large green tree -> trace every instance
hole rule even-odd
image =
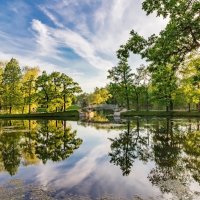
[[[70,106],[72,102],[75,98],[75,95],[80,94],[78,93],[82,92],[81,88],[77,82],[76,82],[70,77],[63,73],[61,75],[61,94],[63,101],[63,110],[66,111],[67,104],[69,106]]]
[[[71,105],[75,97],[75,95],[81,92],[81,89],[79,85],[70,77],[63,73],[57,72],[53,72],[49,75],[44,71],[41,76],[38,77],[36,81],[36,85],[38,89],[38,94],[39,100],[41,105],[45,106],[50,111],[57,111],[58,109],[66,111],[66,108]]]
[[[176,94],[178,85],[177,84],[177,79],[176,72],[171,65],[166,66],[160,67],[158,69],[154,70],[152,70],[152,85],[154,101],[157,101],[162,104],[166,106],[166,110],[169,111],[169,110],[172,111],[174,107],[174,101]]]
[[[121,58],[117,66],[114,67],[110,70],[107,72],[109,73],[108,78],[109,79],[111,80],[111,84],[115,92],[110,94],[112,94],[112,96],[121,95],[125,100],[124,104],[127,109],[129,110],[130,108],[130,104],[131,92],[133,88],[133,75],[131,71],[131,69],[126,58]],[[117,97],[116,99],[118,99]]]
[[[36,103],[36,90],[35,83],[39,73],[39,68],[37,67],[25,67],[23,70],[22,84],[21,89],[23,97],[23,108],[22,113],[24,110],[26,105],[27,107],[28,105],[28,113],[32,112],[31,111],[31,108],[34,108],[34,104]]]
[[[11,114],[13,106],[20,106],[22,99],[20,87],[21,71],[21,70],[18,63],[16,59],[12,58],[7,64],[4,70],[2,77],[3,95],[2,95],[4,103],[5,108],[9,108],[9,113]]]
[[[150,61],[152,65],[162,65],[171,64],[177,66],[185,59],[186,55],[194,50],[197,50],[200,46],[200,25],[200,2],[197,0],[175,0],[177,1],[171,0],[166,1],[164,0],[160,0],[156,1],[152,0],[145,0],[143,3],[143,8],[148,14],[156,12],[158,16],[161,16],[165,18],[168,17],[168,22],[166,28],[160,32],[159,36],[152,35],[147,39],[137,33],[133,30],[130,38],[126,44],[122,46],[118,52],[119,57],[123,56],[128,57],[129,55],[129,51],[141,54],[143,58],[145,58]]]
[[[45,72],[47,71],[43,71],[42,73],[43,74],[39,76],[36,81],[36,85],[38,92],[37,91],[37,96],[39,104],[46,107],[47,109],[54,93],[53,88],[52,82],[51,82],[49,77],[47,73]]]

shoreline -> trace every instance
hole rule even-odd
[[[194,112],[182,111],[167,111],[169,112],[165,111],[128,111],[121,113],[121,117],[133,117],[137,116],[144,117],[184,117],[182,118],[187,117],[200,117],[200,112],[196,112],[192,111]]]
[[[22,114],[0,114],[0,119],[35,119],[46,118],[48,119],[63,118],[75,120],[79,119],[79,112],[76,110],[70,110],[68,111],[62,112],[46,113],[38,113]]]

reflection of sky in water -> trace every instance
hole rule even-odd
[[[147,180],[147,176],[149,172],[149,166],[142,165],[140,161],[134,163],[134,169],[131,174],[127,177],[123,177],[121,171],[119,167],[109,163],[108,153],[110,150],[110,141],[106,138],[113,138],[118,135],[118,131],[112,131],[108,133],[103,130],[97,130],[94,128],[89,127],[85,128],[78,125],[77,130],[78,136],[83,139],[83,143],[77,151],[68,159],[58,164],[53,164],[48,163],[48,165],[40,167],[37,174],[36,179],[43,185],[47,184],[55,187],[61,190],[66,190],[71,193],[76,193],[84,195],[90,194],[97,197],[101,195],[108,194],[112,194],[118,196],[126,197],[127,196],[151,194],[159,194],[157,189],[152,189],[151,183]],[[80,157],[79,152],[81,155]]]
[[[153,162],[149,162],[145,164],[136,159],[133,165],[131,172],[128,176],[122,176],[122,173],[119,167],[109,162],[108,152],[110,152],[110,147],[111,141],[107,138],[114,138],[118,136],[121,131],[111,130],[109,133],[105,130],[97,130],[92,127],[84,127],[76,124],[78,122],[70,122],[73,130],[77,130],[77,136],[83,139],[83,142],[77,150],[67,159],[63,161],[57,162],[48,161],[44,166],[41,162],[38,166],[31,165],[26,167],[21,165],[16,176],[11,177],[23,179],[27,182],[31,182],[38,183],[44,186],[55,188],[58,191],[63,191],[70,193],[84,195],[89,195],[96,198],[105,195],[113,195],[117,197],[125,197],[130,198],[131,196],[138,195],[145,198],[154,197],[161,195],[159,188],[151,184],[147,177],[151,169],[155,167]],[[0,173],[0,184],[11,178],[7,173]],[[195,183],[191,186],[197,190],[199,185]]]

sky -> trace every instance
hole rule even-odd
[[[159,18],[154,15],[146,16],[146,14],[142,9],[142,0],[0,0],[0,61],[9,60],[13,57],[19,61],[21,67],[26,66],[39,66],[41,71],[45,70],[49,73],[56,71],[65,73],[81,85],[83,91],[88,92],[93,91],[95,87],[104,87],[109,81],[107,80],[108,70],[117,65],[118,61],[116,57],[116,52],[122,44],[126,42],[129,37],[129,33],[133,29],[146,38],[152,34],[158,34],[166,25],[166,20]],[[130,65],[133,70],[146,62],[141,60],[139,56],[135,55],[131,55],[129,62]]]

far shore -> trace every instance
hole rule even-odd
[[[138,111],[130,110],[132,111],[128,111],[121,113],[121,117],[132,117],[137,116],[146,117],[150,116],[154,117],[152,116],[161,117],[200,117],[200,112],[194,111],[189,112],[187,111]]]
[[[20,114],[0,114],[0,119],[39,119],[43,118],[52,119],[61,119],[74,120],[78,120],[80,116],[79,115],[79,111],[77,110],[67,110],[69,111],[61,112],[44,113],[40,113]],[[200,116],[200,112],[194,111],[189,112],[185,111],[141,111],[137,111],[132,110],[124,112],[123,112],[119,115],[123,118],[140,116],[138,117],[175,117],[173,118],[180,117],[195,117],[199,118]]]

